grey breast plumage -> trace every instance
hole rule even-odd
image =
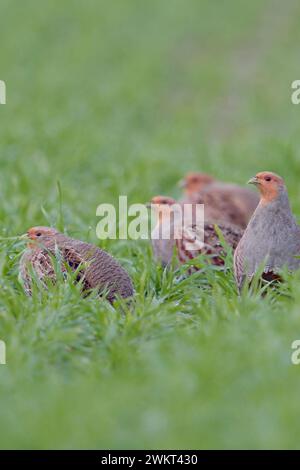
[[[236,249],[234,259],[234,268],[236,281],[240,290],[246,279],[251,279],[260,268],[266,274],[277,274],[284,266],[291,270],[299,269],[300,261],[298,257],[300,254],[300,229],[295,220],[291,212],[286,192],[283,192],[279,198],[267,204],[260,204],[254,213]]]

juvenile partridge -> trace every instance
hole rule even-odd
[[[246,280],[250,281],[258,270],[264,267],[262,278],[269,281],[279,278],[278,273],[283,267],[287,267],[291,271],[300,268],[300,259],[296,257],[300,254],[300,228],[297,224],[291,212],[288,196],[285,184],[281,177],[271,172],[261,172],[249,180],[249,184],[254,184],[258,189],[260,193],[260,202],[253,215],[239,243],[234,256],[234,268],[236,281],[239,291]]]
[[[78,240],[69,237],[59,232],[53,228],[45,227],[34,227],[28,230],[27,235],[30,241],[20,261],[20,276],[24,286],[25,292],[30,296],[32,292],[32,279],[31,275],[32,271],[46,288],[48,282],[56,283],[57,278],[55,266],[53,262],[55,257],[61,272],[65,273],[69,270],[76,273],[77,282],[81,281],[83,294],[92,289],[99,289],[100,293],[104,291],[107,295],[107,299],[112,303],[117,295],[124,298],[132,296],[134,291],[132,283],[128,274],[118,262],[110,255],[94,245]]]
[[[206,220],[203,227],[195,222],[195,214],[196,204],[189,205],[193,209],[188,217],[183,217],[187,204],[177,202],[172,198],[161,196],[156,196],[151,201],[151,205],[155,211],[156,219],[156,225],[152,232],[151,237],[154,256],[156,260],[165,266],[171,263],[174,252],[179,265],[185,263],[195,258],[200,255],[208,255],[212,264],[220,266],[224,266],[224,260],[225,250],[219,238],[217,229],[214,223]],[[231,247],[235,249],[241,237],[243,232],[239,227],[226,223],[222,223],[218,226],[224,237],[225,242]]]
[[[206,220],[210,220],[217,223],[222,222],[228,222],[236,225],[242,228],[245,228],[259,202],[259,198],[257,194],[249,189],[238,186],[238,185],[219,182],[209,175],[202,173],[188,173],[182,183],[184,190],[184,197],[186,202],[193,202],[205,205],[205,216]]]

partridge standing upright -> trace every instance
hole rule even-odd
[[[103,290],[107,294],[107,298],[111,303],[117,295],[124,298],[129,297],[133,295],[133,286],[129,275],[115,259],[107,253],[94,245],[68,237],[52,228],[46,227],[33,227],[27,231],[27,237],[31,240],[20,261],[20,276],[24,286],[25,292],[30,296],[32,292],[32,283],[31,272],[32,270],[45,287],[49,281],[55,283],[57,279],[55,266],[53,264],[53,259],[56,258],[62,272],[66,273],[69,270],[76,272],[77,282],[81,280],[83,292],[93,289],[98,289],[100,294]]]
[[[256,193],[246,188],[241,187],[237,185],[219,182],[209,175],[202,173],[188,173],[181,184],[184,188],[184,197],[187,202],[193,202],[205,205],[205,216],[206,220],[211,220],[215,222],[227,222],[245,228],[259,202],[259,198]]]
[[[187,204],[179,203],[172,198],[161,196],[157,196],[151,199],[151,204],[155,211],[157,220],[156,225],[151,235],[154,258],[165,266],[171,263],[174,251],[177,261],[181,264],[185,263],[195,258],[200,255],[208,255],[212,264],[221,266],[224,265],[224,260],[225,250],[221,243],[214,223],[207,221],[204,222],[204,226],[197,224],[196,213],[196,204],[191,205],[193,210],[189,213],[187,218],[183,216],[184,212],[187,208]],[[241,229],[233,225],[226,223],[221,223],[219,227],[227,244],[235,249],[243,233]]]
[[[300,228],[297,224],[291,212],[286,187],[282,178],[274,173],[268,172],[261,172],[249,180],[249,184],[254,184],[258,189],[260,193],[260,202],[253,215],[239,243],[234,256],[234,268],[237,285],[240,291],[246,280],[250,281],[258,270],[264,267],[262,278],[269,281],[274,279],[278,279],[278,273],[284,266],[291,270],[297,270],[300,266],[300,259],[297,257],[300,253]]]
[[[151,199],[151,207],[154,208],[156,220],[156,224],[151,234],[151,240],[154,258],[164,266],[168,265],[171,261],[173,256],[175,244],[174,221],[174,212],[172,212],[172,208],[176,204],[176,200],[165,196],[156,196]]]

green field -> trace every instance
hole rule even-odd
[[[18,256],[24,246],[11,242],[0,242],[0,338],[7,344],[7,365],[0,365],[0,448],[9,448],[300,448],[300,366],[291,365],[291,341],[300,338],[300,272],[289,278],[279,292],[270,291],[263,299],[259,293],[237,295],[232,273],[224,274],[210,270],[187,279],[173,272],[164,272],[154,265],[148,241],[96,240],[96,207],[103,202],[117,204],[119,195],[128,195],[129,203],[146,202],[156,193],[180,197],[177,181],[189,170],[203,170],[225,180],[243,184],[258,171],[273,170],[285,178],[294,214],[300,219],[300,106],[291,105],[291,81],[299,79],[300,7],[298,0],[230,0],[224,3],[210,0],[118,0],[112,1],[0,0],[0,79],[7,83],[7,105],[0,105],[0,237],[22,234],[33,225],[54,225],[70,235],[97,243],[117,257],[132,275],[136,290],[136,307],[124,317],[121,306],[114,307],[93,297],[82,299],[77,288],[67,283],[27,299],[18,280]]]

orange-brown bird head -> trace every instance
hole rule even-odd
[[[168,215],[169,215],[172,210],[172,208],[177,202],[176,200],[170,197],[164,196],[156,196],[151,199],[150,203],[150,207],[154,209],[156,213],[159,217],[159,219],[161,219]]]
[[[214,182],[215,180],[212,176],[204,173],[194,172],[189,172],[179,184],[184,190],[185,195],[189,197],[195,193],[197,193],[202,190],[208,185]]]
[[[35,241],[33,242],[39,241],[43,243],[45,240],[52,239],[58,235],[59,235],[59,232],[55,229],[50,227],[40,226],[36,226],[38,227],[33,227],[28,230],[27,232],[27,236],[29,239]],[[31,246],[33,244],[29,243],[30,247]]]
[[[248,181],[249,184],[253,184],[258,187],[261,195],[261,200],[263,203],[267,203],[277,199],[280,194],[285,188],[285,184],[283,179],[275,173],[265,171],[259,173]]]
[[[176,200],[170,197],[164,196],[156,196],[151,199],[151,204],[157,206],[171,206],[176,203]]]

